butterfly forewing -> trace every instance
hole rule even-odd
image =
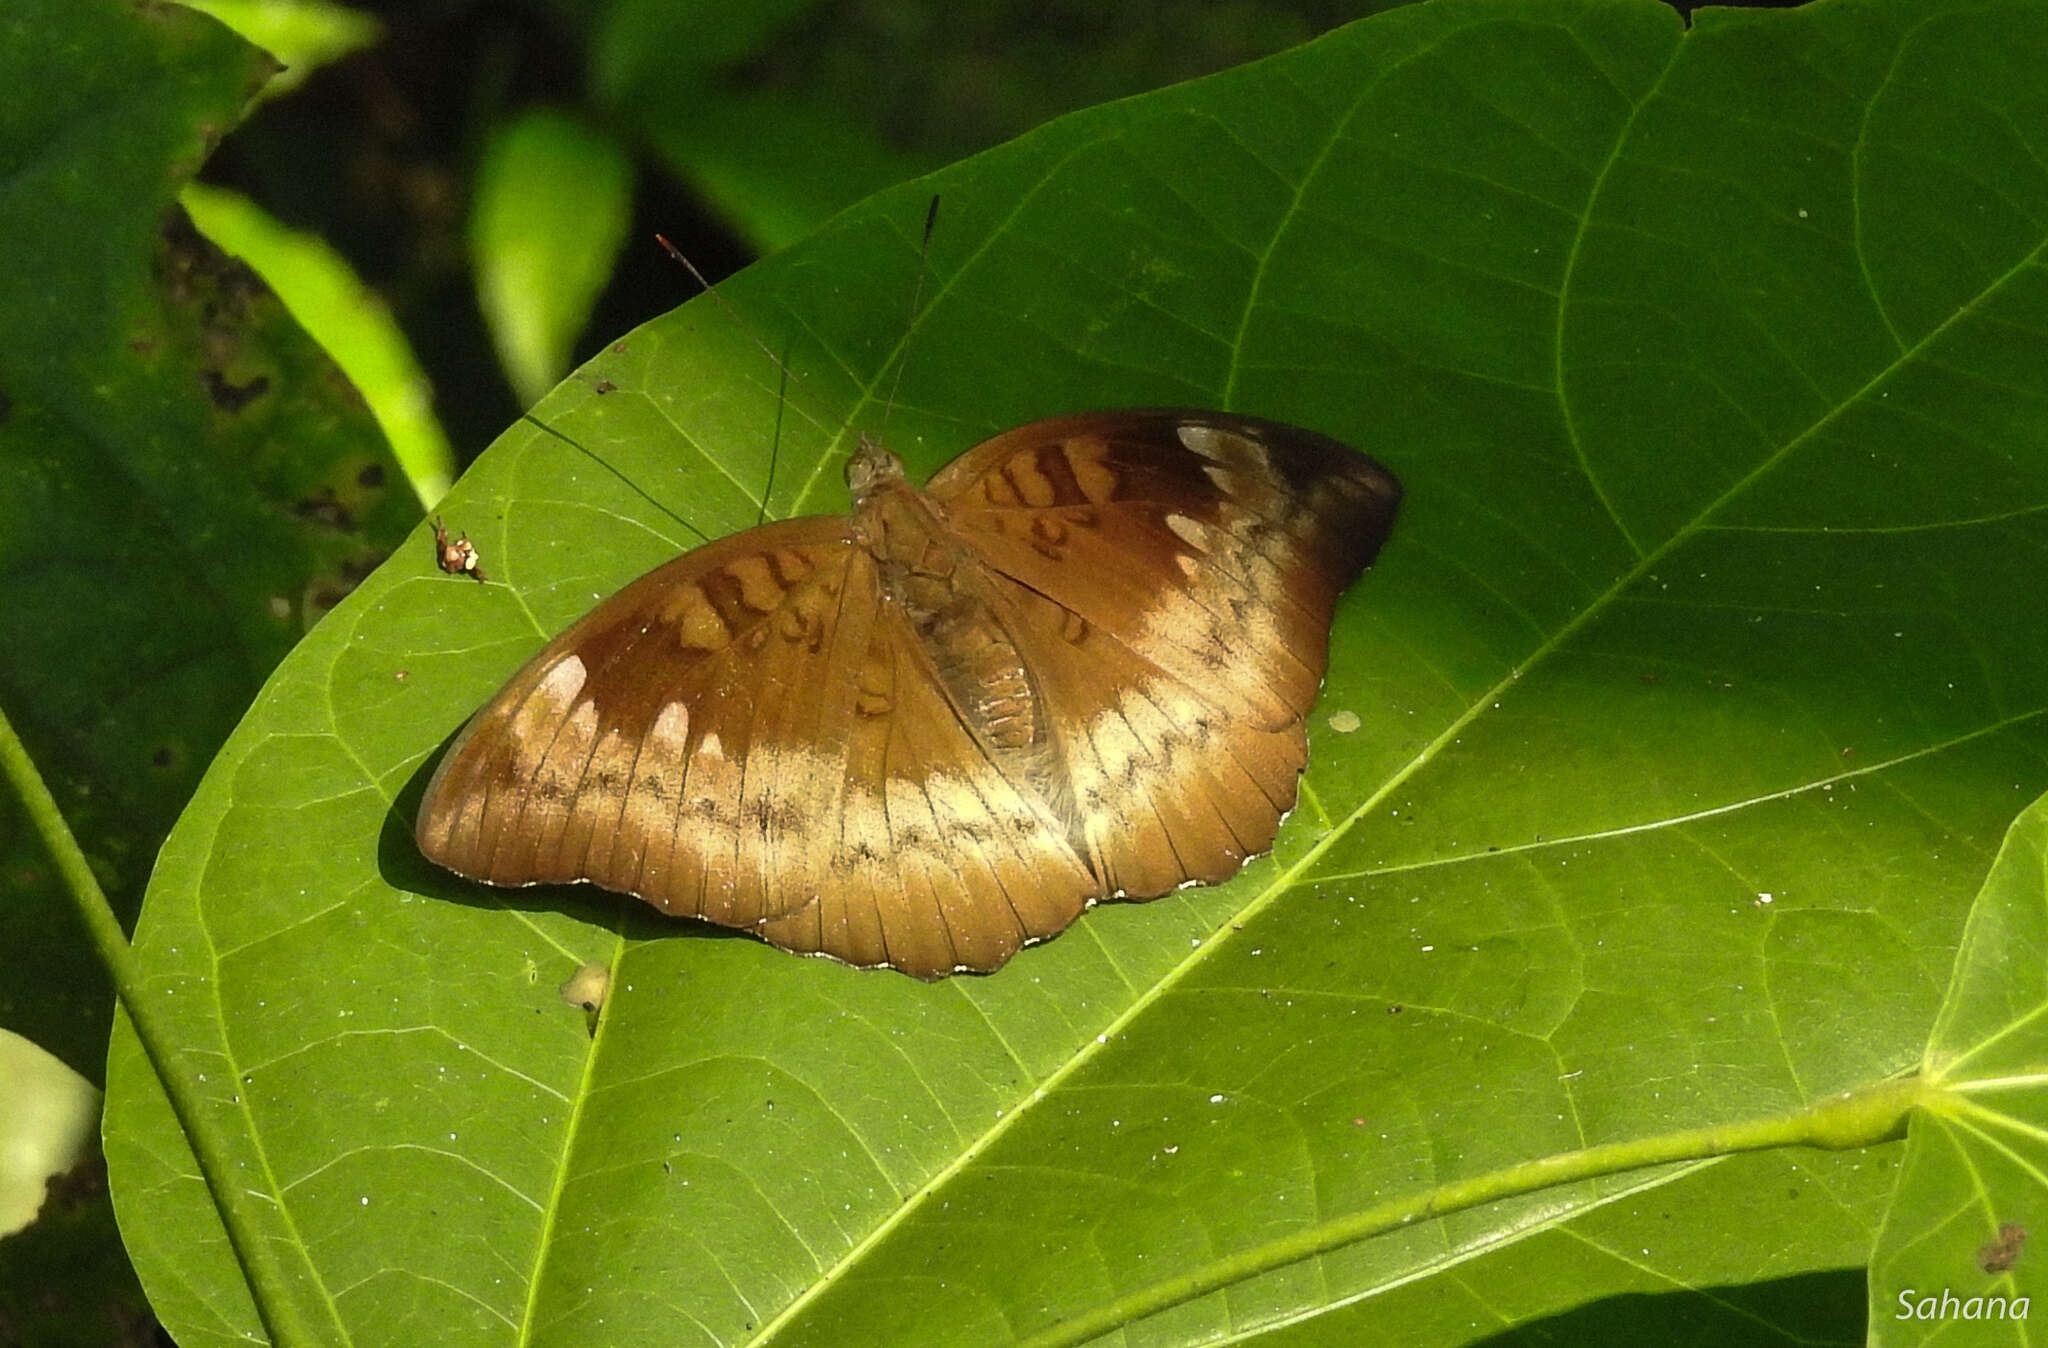
[[[429,860],[494,885],[587,881],[641,897],[667,912],[755,930],[779,946],[932,977],[961,968],[996,968],[1027,941],[1055,934],[1080,912],[1096,883],[1067,848],[1050,813],[996,772],[931,683],[902,626],[883,611],[872,560],[850,541],[850,520],[802,520],[749,531],[670,562],[600,605],[532,659],[453,744],[425,793],[416,833]]]
[[[481,711],[446,755],[423,800],[416,833],[428,858],[463,874],[501,885],[586,880],[655,898],[665,908],[747,922],[773,909],[763,880],[775,868],[761,854],[762,839],[780,839],[806,810],[804,774],[774,756],[784,743],[828,742],[830,707],[791,688],[829,668],[842,647],[824,639],[837,630],[849,572],[858,558],[848,520],[813,519],[768,526],[704,547],[658,569],[612,597],[549,644]],[[758,747],[763,755],[749,791],[745,768]],[[812,765],[822,780],[835,781],[828,765]]]
[[[1321,681],[1334,599],[1372,559],[1391,524],[1399,488],[1376,464],[1332,440],[1276,423],[1219,413],[1142,410],[1053,419],[1003,434],[960,457],[917,493],[892,455],[866,446],[849,466],[855,515],[767,525],[694,551],[636,581],[551,642],[471,721],[429,783],[416,828],[424,854],[459,874],[501,885],[588,880],[674,912],[751,930],[780,947],[929,976],[999,967],[1021,946],[1057,933],[1100,897],[1150,898],[1185,883],[1221,881],[1270,844],[1307,756],[1304,720]]]
[[[1232,716],[1276,729],[1305,717],[1321,683],[1334,598],[1368,565],[1389,528],[1399,493],[1392,478],[1369,459],[1328,438],[1276,423],[1222,414],[1167,410],[1083,415],[1037,423],[989,440],[940,471],[927,489],[990,567],[1127,644],[1143,659],[1191,686]]]

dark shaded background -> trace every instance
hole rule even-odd
[[[705,198],[659,127],[675,100],[745,99],[767,119],[830,112],[903,173],[869,181],[851,169],[843,206],[891,182],[991,146],[1065,112],[1228,68],[1290,47],[1388,5],[1330,0],[1218,3],[975,0],[942,6],[901,0],[788,0],[745,50],[720,52],[736,35],[712,31],[690,4],[671,4],[648,25],[646,90],[617,75],[597,48],[625,24],[616,12],[650,4],[539,0],[513,5],[467,0],[409,3],[359,5],[387,25],[384,42],[314,74],[303,88],[262,108],[223,144],[202,177],[245,192],[286,222],[328,239],[390,303],[437,390],[437,408],[464,463],[522,410],[498,369],[467,272],[464,231],[470,174],[490,127],[533,105],[577,110],[633,149],[640,173],[629,243],[577,349],[578,363],[615,336],[689,298],[696,286],[652,244],[656,231],[674,240],[714,282],[766,251],[760,232]],[[1741,7],[1789,7],[1793,0],[1743,0]],[[1666,0],[1685,15],[1696,5]],[[646,94],[672,105],[655,111]]]

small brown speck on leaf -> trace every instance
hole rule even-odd
[[[2013,1268],[2018,1261],[2029,1230],[2019,1222],[2006,1222],[2000,1226],[1996,1236],[1978,1249],[1977,1256],[1979,1266],[1985,1273],[2003,1273]]]

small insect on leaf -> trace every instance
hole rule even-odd
[[[480,565],[480,557],[476,548],[465,534],[451,539],[441,519],[437,516],[432,522],[437,565],[443,571],[452,575],[467,575],[482,583],[487,578]]]

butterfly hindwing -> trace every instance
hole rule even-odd
[[[1248,857],[1267,849],[1282,815],[1291,807],[1306,748],[1298,721],[1272,729],[1229,716],[1178,679],[1149,663],[1117,636],[1084,622],[1055,603],[1020,587],[1011,597],[1020,630],[1030,634],[1039,691],[1057,732],[1062,797],[1074,820],[1078,845],[1106,895],[1150,899],[1190,882],[1214,883],[1231,877]]]
[[[762,936],[787,948],[818,950],[857,965],[883,964],[926,978],[964,969],[994,969],[1027,942],[1055,934],[1073,921],[1096,891],[1096,880],[1069,848],[1054,816],[1028,791],[1004,776],[952,712],[902,621],[882,612],[846,731],[845,790],[838,806],[839,843],[816,890],[819,901],[762,926]]]

